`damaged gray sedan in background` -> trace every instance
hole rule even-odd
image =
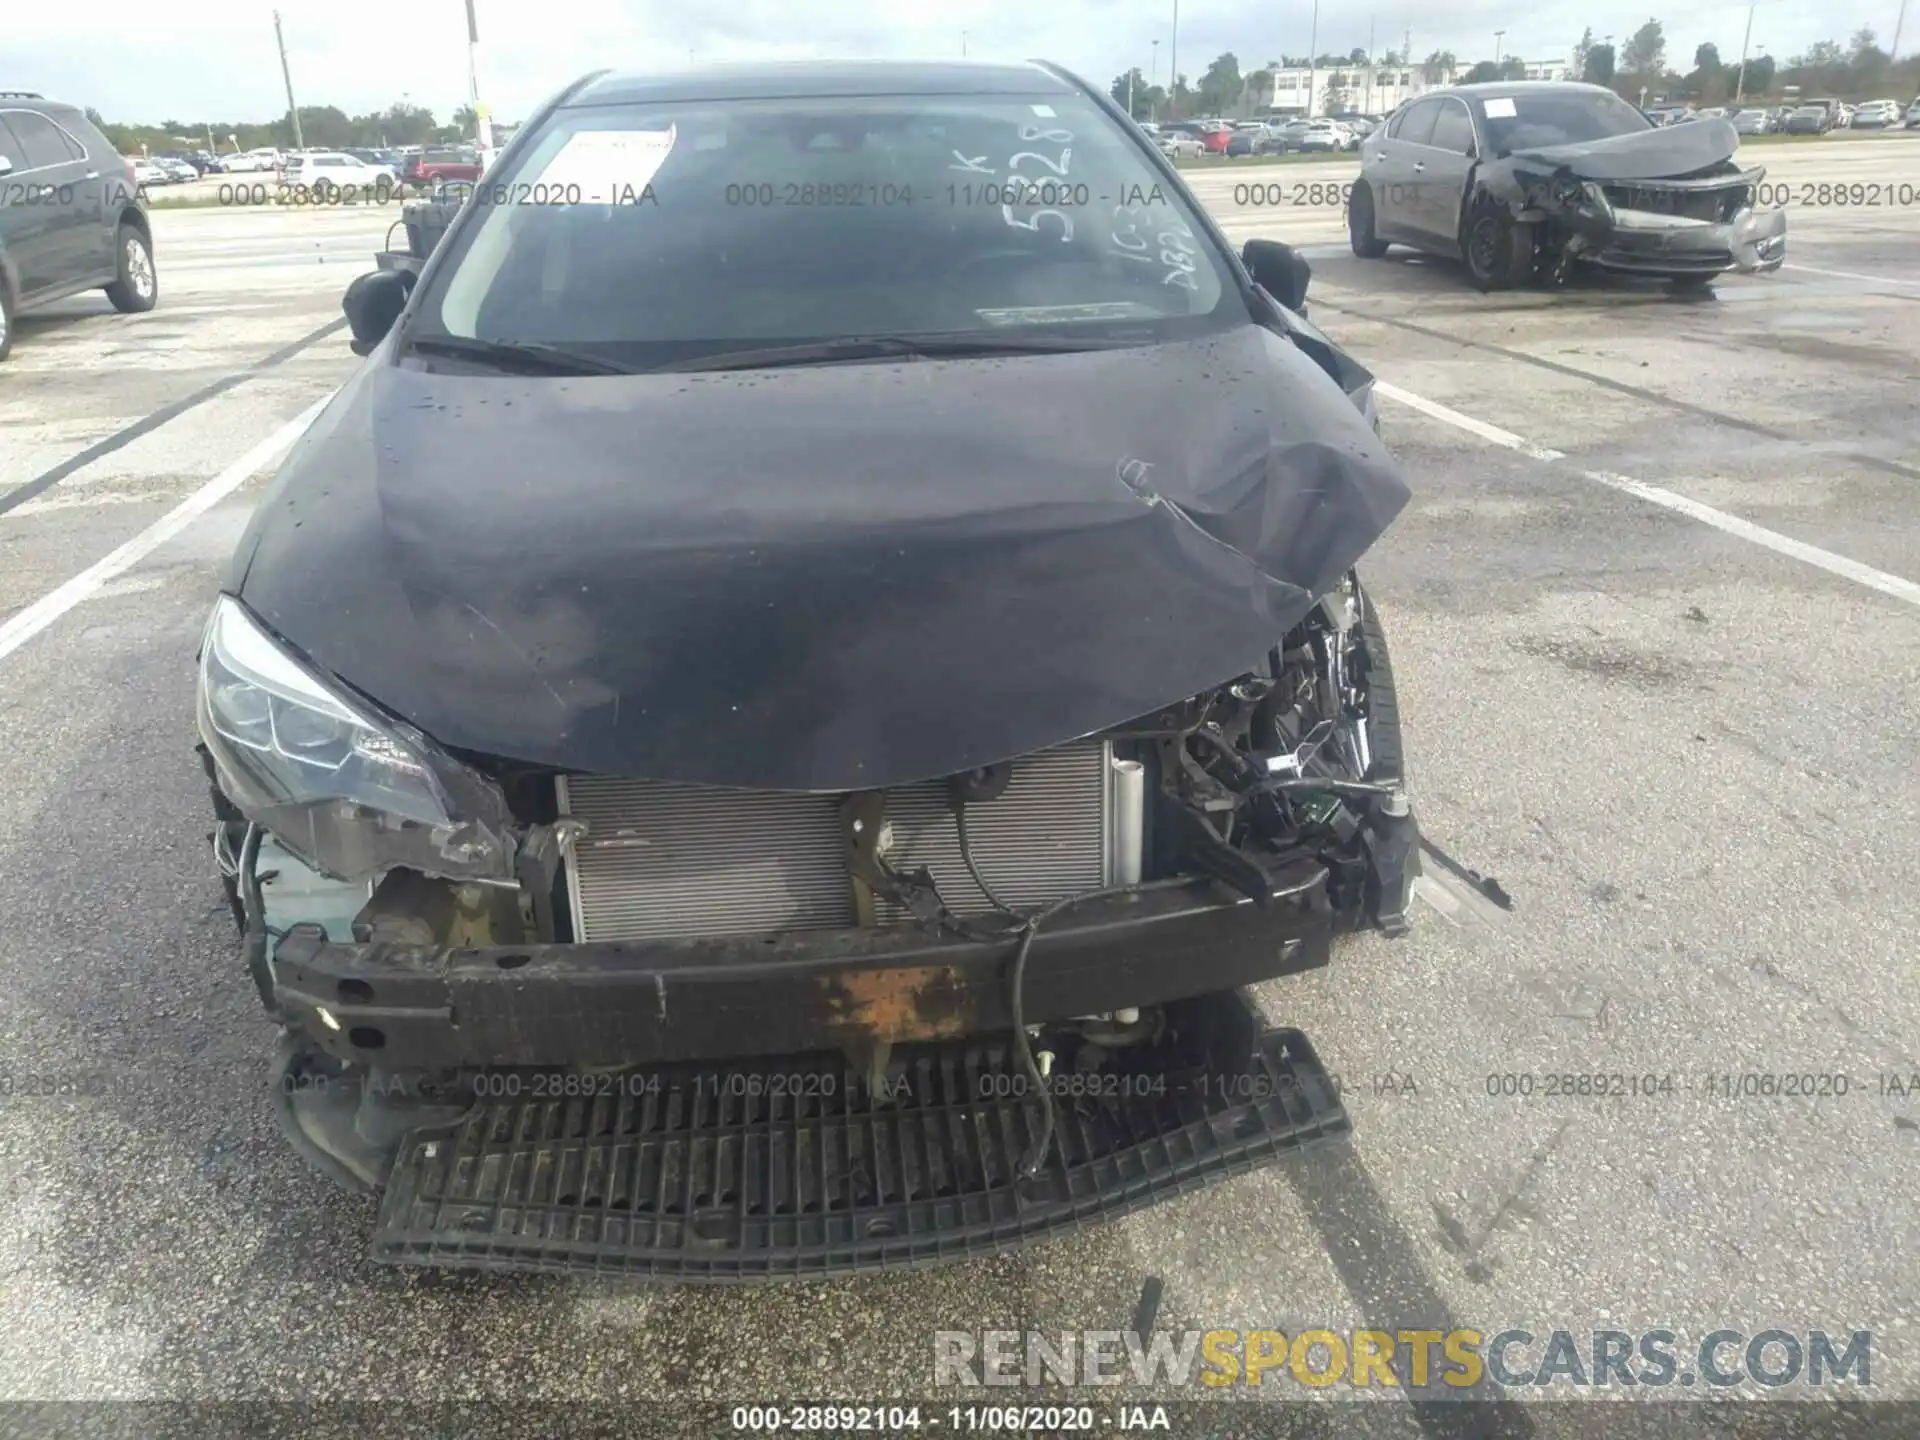
[[[346,304],[365,363],[316,420],[260,502],[205,633],[198,717],[220,861],[262,1005],[280,1029],[276,1098],[289,1140],[328,1177],[381,1195],[373,1253],[390,1262],[734,1281],[940,1263],[1017,1245],[1244,1171],[1349,1128],[1338,1094],[1303,1034],[1266,1022],[1244,987],[1329,962],[1340,931],[1403,932],[1418,848],[1383,626],[1353,568],[1409,498],[1373,420],[1372,378],[1304,318],[1307,266],[1282,244],[1230,248],[1163,157],[1102,93],[1048,65],[814,65],[585,77],[525,125],[420,271],[362,276]]]
[[[1703,286],[1728,271],[1776,271],[1786,257],[1785,211],[1757,205],[1764,167],[1742,167],[1733,160],[1740,140],[1732,123],[1719,117],[1661,128],[1609,89],[1555,81],[1463,85],[1429,93],[1405,106],[1363,143],[1362,172],[1347,202],[1351,248],[1360,258],[1379,259],[1393,242],[1462,261],[1482,291],[1522,286],[1537,275],[1560,284],[1575,265],[1661,278],[1683,287]]]

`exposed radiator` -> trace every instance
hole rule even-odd
[[[575,934],[582,941],[686,938],[854,926],[856,921],[851,880],[842,861],[837,796],[748,791],[612,777],[571,776],[558,781],[559,810],[589,825],[567,868]],[[1118,781],[1109,743],[1076,742],[1015,761],[1009,785],[997,799],[967,807],[969,842],[983,876],[1003,902],[1023,909],[1111,882],[1115,874],[1114,829]],[[992,908],[965,870],[944,783],[930,782],[888,792],[889,862],[899,869],[927,867],[951,909],[964,915]],[[884,900],[875,909],[879,924],[897,923],[904,917]]]

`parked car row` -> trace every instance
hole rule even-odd
[[[1380,123],[1378,118],[1355,113],[1330,117],[1227,121],[1206,119],[1151,123],[1142,125],[1163,152],[1173,159],[1192,158],[1210,154],[1234,157],[1271,154],[1351,151]]]
[[[482,169],[478,151],[470,147],[309,149],[285,152],[270,147],[218,156],[205,152],[166,152],[149,157],[123,156],[141,186],[157,186],[186,182],[213,173],[273,173],[285,184],[349,190],[374,189],[402,181],[423,186],[478,179]]]
[[[1895,99],[1872,100],[1855,105],[1832,98],[1809,100],[1797,105],[1749,106],[1730,110],[1718,107],[1695,109],[1684,106],[1657,106],[1645,110],[1652,123],[1662,126],[1716,118],[1729,118],[1740,135],[1788,134],[1824,134],[1836,129],[1920,128],[1920,97],[1904,109]]]

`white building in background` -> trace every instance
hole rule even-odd
[[[1328,113],[1327,95],[1337,86],[1346,98],[1340,109],[1383,116],[1427,90],[1459,83],[1472,66],[1463,64],[1445,70],[1439,78],[1429,82],[1420,63],[1400,66],[1331,66],[1314,70],[1304,67],[1284,67],[1268,71],[1273,86],[1268,107],[1273,113],[1323,115]],[[1567,81],[1579,78],[1570,57],[1557,60],[1522,62],[1525,81]]]
[[[1524,79],[1531,81],[1543,81],[1562,82],[1578,80],[1579,76],[1570,56],[1559,60],[1524,62]]]
[[[1456,75],[1465,71],[1451,68],[1438,79],[1429,83],[1420,64],[1401,66],[1331,66],[1313,70],[1306,67],[1287,67],[1270,70],[1272,89],[1268,108],[1277,114],[1327,114],[1327,95],[1336,88],[1347,97],[1341,109],[1383,116],[1423,91],[1454,83]]]

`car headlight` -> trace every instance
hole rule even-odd
[[[342,880],[358,883],[400,866],[451,879],[513,881],[515,850],[511,813],[499,788],[477,771],[440,751],[422,734],[338,693],[293,657],[238,601],[223,595],[215,606],[202,646],[197,718],[201,736],[213,758],[220,789],[239,810],[310,867]]]

